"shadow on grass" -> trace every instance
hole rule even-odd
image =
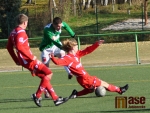
[[[38,108],[35,106],[31,106],[29,107],[18,107],[8,108],[10,107],[6,108],[1,108],[0,111],[4,110],[8,110],[21,109],[29,109]]]
[[[2,99],[1,98],[0,103],[4,103],[17,102],[25,102],[32,101],[32,99],[26,98],[27,99],[23,98],[25,99]]]
[[[19,109],[17,110],[22,109],[31,109],[35,108],[36,109],[41,108],[41,107],[39,107],[35,105],[36,106],[23,107],[19,107],[21,106],[17,107],[7,108],[1,108],[0,111],[5,110],[12,110],[17,109],[15,110]],[[51,107],[56,107],[53,105],[51,106],[41,106],[43,107],[42,108]]]
[[[30,109],[37,108],[35,109],[40,108],[40,107],[36,106],[33,100],[29,98],[26,98],[22,99],[2,99],[0,100],[0,104],[14,103],[12,102],[16,103],[17,102],[29,102],[30,101],[34,104],[31,106],[26,106],[22,107],[18,106],[19,107],[13,107],[9,106],[6,108],[0,108],[0,111],[4,110],[8,110],[21,109]],[[55,106],[55,105],[51,104],[53,105],[45,105],[41,107],[56,107]],[[45,100],[48,101],[53,101],[50,99],[41,99],[45,101]]]
[[[0,103],[4,103],[17,102],[24,102],[33,101],[33,100],[29,98],[26,98],[22,99],[2,99],[1,98]],[[52,100],[50,99],[41,99],[44,100]]]

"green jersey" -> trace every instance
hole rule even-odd
[[[61,48],[61,44],[60,39],[61,29],[58,31],[55,30],[52,24],[49,24],[45,26],[44,31],[44,36],[41,43],[39,48],[41,52],[42,51],[45,49],[50,48],[55,45],[56,46],[59,48]],[[69,33],[72,38],[75,34],[72,30],[67,23],[63,22],[62,23],[62,28],[63,28]],[[53,36],[57,37],[55,38],[57,39],[53,40]]]

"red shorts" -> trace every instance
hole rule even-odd
[[[101,80],[95,76],[89,76],[89,75],[83,78],[79,77],[77,77],[78,84],[79,83],[83,88],[90,89],[95,89],[95,87],[97,87],[101,85]]]
[[[41,62],[37,60],[35,60],[27,64],[25,64],[22,66],[26,68],[30,71],[31,71],[32,76],[39,76],[40,78],[44,76],[52,73],[52,71]]]

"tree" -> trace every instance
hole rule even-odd
[[[148,16],[147,12],[148,0],[144,0],[144,13],[145,21],[145,25],[149,24],[148,23]]]
[[[32,2],[32,0],[27,0],[26,4],[31,4]]]
[[[14,18],[18,15],[20,11],[19,11],[21,4],[21,0],[0,0],[0,17],[1,25],[0,25],[1,27],[2,35],[1,37],[5,38],[9,36],[9,34],[15,25],[14,20]]]

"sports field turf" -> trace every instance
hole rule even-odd
[[[37,88],[40,81],[41,80],[37,77],[32,77],[28,71],[10,72],[1,72],[0,75],[0,113],[112,113],[128,113],[138,113],[144,113],[149,113],[150,111],[150,84],[149,86],[150,80],[150,65],[135,65],[131,66],[124,66],[104,67],[86,68],[86,69],[91,75],[95,75],[102,79],[103,80],[108,82],[117,86],[122,86],[128,83],[129,85],[129,90],[124,94],[120,96],[126,96],[127,98],[132,97],[142,97],[142,96],[146,98],[146,103],[144,104],[136,104],[134,103],[139,102],[133,99],[134,104],[128,104],[127,102],[127,107],[130,106],[143,106],[146,108],[115,108],[115,97],[120,95],[116,93],[111,93],[107,91],[106,96],[104,97],[96,97],[94,93],[81,97],[79,97],[75,99],[71,99],[67,102],[61,105],[56,107],[51,99],[44,99],[43,97],[42,103],[42,107],[40,108],[35,105],[31,98],[31,94],[35,92]],[[52,79],[51,82],[54,88],[58,95],[65,97],[70,95],[73,89],[81,90],[82,88],[76,81],[75,77],[71,80],[67,80],[67,75],[64,69],[54,69],[52,70],[54,74]]]

